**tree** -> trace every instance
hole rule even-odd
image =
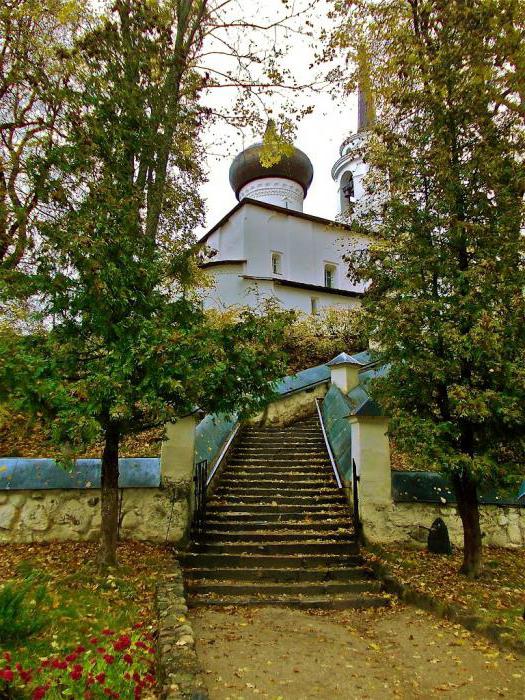
[[[72,73],[64,52],[79,29],[82,3],[65,0],[5,0],[0,9],[0,269],[9,270],[17,267],[33,242],[35,231],[34,224],[39,204],[39,177],[45,176],[45,171],[35,172],[32,160],[34,156],[41,156],[46,148],[58,138],[63,107],[63,90]]]
[[[374,228],[376,236],[368,251],[349,257],[351,277],[372,280],[364,301],[369,335],[381,345],[377,357],[389,366],[388,376],[378,381],[373,390],[391,416],[391,431],[398,446],[420,463],[446,472],[452,479],[464,532],[463,573],[474,578],[481,572],[482,544],[477,495],[479,484],[499,478],[517,465],[504,464],[502,453],[522,449],[525,424],[525,365],[523,200],[525,180],[522,162],[524,139],[519,79],[513,68],[522,65],[523,47],[523,5],[512,0],[443,1],[395,0],[391,2],[363,2],[337,5],[342,23],[334,36],[332,48],[343,46],[353,62],[364,49],[369,60],[378,118],[365,154],[370,164],[368,211],[356,225]],[[509,26],[503,18],[516,18]]]
[[[40,332],[8,334],[0,344],[2,379],[18,407],[38,414],[50,428],[54,442],[75,448],[103,437],[100,562],[108,566],[116,562],[118,454],[122,436],[176,419],[197,405],[209,411],[250,411],[258,408],[272,395],[272,380],[284,373],[284,357],[277,343],[287,316],[274,312],[265,321],[251,311],[221,328],[206,321],[193,288],[198,280],[193,231],[203,214],[198,188],[203,179],[200,134],[209,112],[200,97],[210,78],[196,67],[207,35],[217,29],[217,14],[225,3],[202,0],[117,0],[108,12],[100,15],[72,47],[69,58],[76,68],[74,78],[65,91],[66,106],[61,140],[48,148],[34,167],[47,166],[47,175],[38,192],[45,209],[38,221],[39,244],[33,256],[33,265],[16,293],[34,296],[36,313],[42,320]]]

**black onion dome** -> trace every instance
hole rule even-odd
[[[258,179],[270,177],[278,177],[292,180],[302,186],[305,196],[313,178],[313,166],[307,155],[299,149],[294,147],[294,153],[289,156],[282,156],[279,162],[269,167],[265,167],[259,162],[263,143],[255,143],[237,155],[230,166],[229,175],[230,184],[237,197],[241,189],[248,183]]]

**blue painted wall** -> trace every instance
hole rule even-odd
[[[96,489],[100,487],[101,459],[79,459],[75,461],[71,469],[66,470],[50,459],[13,458],[0,458],[0,490],[76,489]],[[121,458],[119,462],[119,487],[124,488],[158,488],[161,480],[160,463],[160,458]]]
[[[347,399],[337,386],[331,385],[321,405],[321,410],[325,427],[340,474],[349,482],[352,478],[352,456],[351,429],[347,419],[350,411]]]

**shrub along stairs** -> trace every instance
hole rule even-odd
[[[220,475],[216,489],[208,503],[204,531],[195,537],[191,550],[181,556],[189,605],[284,605],[306,608],[360,608],[384,605],[388,601],[380,592],[380,586],[363,563],[352,526],[351,514],[341,489],[337,487],[318,419],[310,418],[283,429],[245,428]]]

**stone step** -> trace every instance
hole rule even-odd
[[[315,595],[307,596],[284,595],[267,594],[237,596],[233,595],[229,596],[212,597],[205,594],[199,595],[189,595],[188,600],[189,607],[195,607],[204,605],[221,607],[230,606],[238,607],[277,606],[305,609],[329,609],[333,610],[350,609],[364,609],[384,607],[390,605],[390,599],[384,595],[362,593],[358,594]]]
[[[302,455],[307,454],[326,455],[326,449],[324,444],[317,447],[312,446],[305,450],[303,442],[300,447],[295,448],[288,445],[280,445],[254,446],[241,444],[236,447],[232,455],[247,454],[281,455],[298,454]]]
[[[344,522],[349,526],[352,526],[352,515],[347,507],[343,513],[337,513],[321,511],[307,514],[303,512],[279,512],[274,510],[270,512],[232,512],[230,513],[222,511],[216,512],[208,511],[206,520],[206,524],[213,522],[223,522],[238,523],[244,525],[278,525],[292,523],[300,523],[304,525],[311,525],[315,527],[319,524],[323,524],[330,526],[335,523]]]
[[[355,581],[364,581],[369,582],[374,580],[372,572],[363,566],[341,567],[333,566],[329,568],[324,567],[312,568],[227,568],[223,567],[215,568],[185,568],[185,575],[192,580],[208,579],[215,580],[257,581],[284,582],[298,582]]]
[[[380,583],[376,581],[328,581],[310,582],[306,581],[271,582],[265,581],[250,582],[233,580],[229,581],[202,579],[196,580],[189,578],[185,580],[186,590],[189,595],[204,594],[235,596],[254,596],[274,594],[279,595],[310,596],[324,594],[330,596],[343,593],[379,593],[381,589]]]
[[[240,513],[253,514],[257,516],[268,513],[282,514],[295,513],[299,512],[304,520],[318,513],[322,513],[327,518],[342,517],[349,514],[349,507],[344,502],[328,506],[322,503],[318,504],[309,502],[303,506],[297,504],[277,503],[277,505],[254,503],[255,504],[247,503],[243,504],[239,503],[222,503],[210,502],[206,511],[210,516],[214,513]]]
[[[237,476],[233,475],[226,478],[222,475],[218,484],[218,489],[235,487],[244,488],[252,487],[261,488],[269,488],[275,486],[275,489],[287,488],[286,489],[307,487],[309,489],[316,489],[333,488],[336,484],[335,479],[330,475],[325,479],[304,478],[300,479],[276,479],[264,474],[256,479],[248,476]]]
[[[249,468],[267,469],[272,468],[277,471],[281,471],[288,472],[292,470],[298,471],[316,469],[332,469],[331,464],[328,458],[311,460],[307,458],[299,460],[282,460],[255,458],[233,458],[228,461],[228,468],[233,468],[240,469],[243,465]]]
[[[279,541],[259,542],[255,541],[231,542],[222,541],[216,542],[194,542],[192,549],[196,553],[237,554],[266,554],[270,555],[309,554],[319,555],[328,554],[336,554],[345,555],[358,553],[358,545],[356,541],[340,542],[333,542],[318,540],[306,540],[304,541],[293,541],[285,542]]]
[[[179,558],[185,568],[198,569],[205,568],[210,569],[235,568],[252,568],[259,567],[263,569],[287,568],[294,569],[307,569],[323,567],[327,568],[361,566],[363,562],[362,556],[355,554],[276,554],[213,552],[192,552],[179,553]]]
[[[272,505],[287,505],[307,506],[311,503],[316,505],[323,504],[344,504],[341,494],[333,493],[319,495],[314,498],[309,494],[303,495],[299,494],[289,495],[283,495],[272,492],[265,495],[253,495],[245,494],[238,495],[230,494],[226,497],[222,497],[215,495],[209,502],[209,506],[212,507],[217,504],[238,504],[242,503],[249,504]]]
[[[225,486],[221,484],[214,493],[214,497],[221,499],[226,499],[230,496],[242,497],[243,496],[262,496],[271,498],[275,495],[289,496],[295,494],[299,496],[314,498],[318,495],[322,496],[329,495],[340,497],[338,490],[331,485],[314,486],[312,487],[307,485],[299,486],[293,482],[288,482],[288,485],[276,485],[266,488],[261,485],[256,485],[246,486],[235,484]]]
[[[208,524],[206,530],[202,537],[196,537],[194,541],[219,542],[257,542],[278,541],[283,542],[290,541],[294,542],[305,541],[320,540],[324,539],[331,541],[351,542],[355,541],[353,533],[348,532],[328,531],[319,532],[311,531],[299,531],[295,530],[286,532],[280,531],[259,531],[249,530],[239,531],[217,530],[211,529]]]
[[[327,531],[346,532],[349,534],[354,534],[351,519],[349,518],[345,520],[335,520],[328,522],[317,521],[313,522],[295,521],[274,521],[251,519],[248,521],[244,519],[208,519],[206,522],[206,531],[222,531],[233,532],[236,531],[262,531],[275,533],[276,537],[281,533],[285,533],[290,531],[299,532],[307,532],[322,533]]]
[[[321,480],[334,479],[334,473],[331,467],[326,466],[320,467],[313,467],[309,469],[303,466],[299,468],[267,468],[259,466],[255,467],[245,467],[239,466],[235,467],[227,466],[220,476],[220,480],[237,479],[249,479],[250,481],[265,480],[286,481]]]

